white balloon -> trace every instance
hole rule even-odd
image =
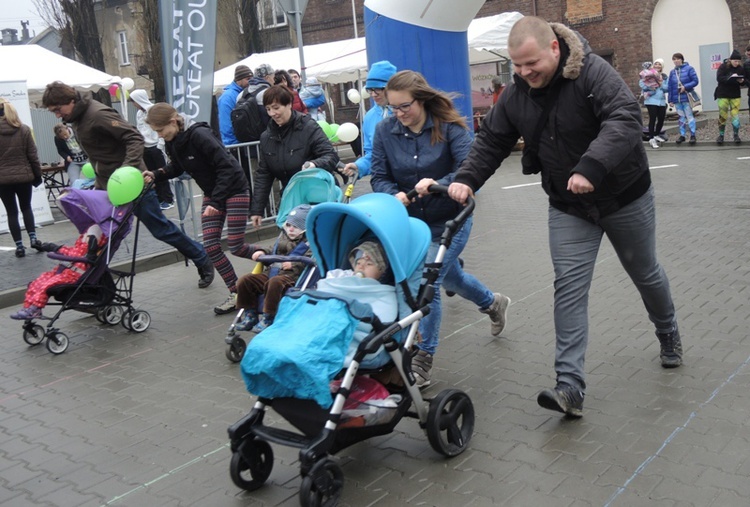
[[[340,141],[347,143],[354,141],[357,137],[359,133],[358,127],[352,123],[348,122],[340,125],[337,131],[337,136]]]
[[[129,77],[126,77],[122,79],[121,83],[124,90],[128,91],[132,90],[135,84],[133,79]]]
[[[361,100],[361,96],[357,89],[353,88],[348,90],[347,95],[348,99],[353,103],[358,104]]]

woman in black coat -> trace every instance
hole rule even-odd
[[[222,250],[221,235],[226,220],[228,230],[227,243],[231,253],[236,256],[250,259],[263,253],[257,246],[244,243],[250,199],[248,182],[238,161],[227,152],[221,141],[207,123],[202,122],[189,125],[173,106],[165,103],[157,103],[149,109],[146,121],[157,134],[165,140],[165,146],[171,162],[165,167],[154,172],[144,171],[147,181],[167,180],[188,172],[204,193],[201,216],[204,248],[230,291],[230,295],[225,302],[213,309],[216,314],[224,314],[234,311],[236,304],[237,276],[231,263]]]
[[[267,205],[273,182],[276,178],[282,183],[282,192],[292,176],[304,168],[318,167],[333,173],[339,160],[338,155],[320,126],[309,116],[292,109],[293,95],[287,88],[281,85],[276,85],[263,92],[263,103],[271,119],[266,130],[260,137],[260,157],[256,174],[250,211],[252,223],[256,227],[260,226],[263,212]]]

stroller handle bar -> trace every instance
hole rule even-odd
[[[447,222],[446,225],[446,229],[450,229],[450,233],[451,235],[457,231],[473,213],[475,206],[475,199],[471,196],[467,196],[466,204],[462,210],[454,219]],[[449,187],[444,185],[430,185],[427,190],[431,193],[439,193],[448,196],[448,191]],[[418,194],[416,189],[412,189],[405,195],[409,200],[414,199]]]
[[[266,265],[284,262],[298,262],[304,264],[308,266],[314,266],[317,264],[313,258],[305,256],[291,256],[277,255],[267,254],[259,257],[256,261]]]

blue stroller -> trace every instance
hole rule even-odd
[[[348,202],[352,194],[356,177],[349,180],[345,192],[342,191],[333,175],[324,169],[316,168],[309,168],[296,173],[290,180],[285,189],[280,203],[276,221],[278,228],[282,229],[290,211],[300,204],[306,204],[315,205],[326,202]],[[307,248],[300,248],[301,251],[284,256],[273,254],[263,256],[259,262],[264,265],[286,262],[299,262],[307,266],[295,287],[296,290],[302,290],[308,287],[313,287],[318,278],[318,272],[315,268],[315,262],[309,257],[305,256]],[[227,332],[225,339],[225,355],[231,362],[238,362],[242,359],[247,345],[236,326],[242,319],[245,310],[240,309],[236,315]]]
[[[409,217],[403,205],[393,196],[375,193],[358,197],[349,204],[325,203],[314,207],[307,219],[308,238],[321,273],[348,266],[347,253],[365,240],[375,239],[381,243],[390,264],[398,303],[398,316],[394,322],[381,322],[370,306],[361,304],[356,294],[351,298],[315,290],[290,293],[282,301],[276,321],[251,342],[241,365],[242,374],[249,391],[258,397],[251,412],[228,428],[232,454],[230,476],[237,486],[248,491],[259,489],[269,477],[273,466],[273,452],[269,442],[299,448],[302,481],[299,494],[301,506],[336,505],[343,487],[343,471],[329,456],[347,447],[371,437],[390,433],[404,416],[417,419],[434,450],[448,458],[465,451],[473,434],[474,408],[468,394],[456,389],[446,389],[430,400],[423,399],[411,369],[411,351],[420,319],[428,313],[434,290],[433,285],[452,237],[473,211],[473,201],[454,219],[447,223],[435,261],[425,266],[424,261],[431,239],[425,222]],[[387,393],[391,404],[373,407],[359,402],[353,394],[366,378],[396,371],[401,383],[377,387]],[[263,419],[269,407],[286,419],[298,432],[264,425]],[[363,339],[355,340],[355,330],[364,323],[372,329]],[[375,417],[349,418],[352,409]],[[433,186],[430,191],[447,192],[447,187]]]

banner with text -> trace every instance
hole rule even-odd
[[[210,122],[215,54],[216,24],[216,2],[205,0],[159,0],[160,24],[163,63],[167,101],[192,120]]]
[[[27,87],[26,81],[0,81],[0,98],[4,99],[11,103],[17,111],[20,121],[31,128],[33,132]],[[44,185],[40,186],[33,188],[32,197],[32,207],[36,225],[42,225],[54,222],[47,197],[47,192]],[[0,204],[0,233],[8,231],[8,227],[7,212],[1,202]],[[23,219],[19,211],[19,223],[23,226]]]

